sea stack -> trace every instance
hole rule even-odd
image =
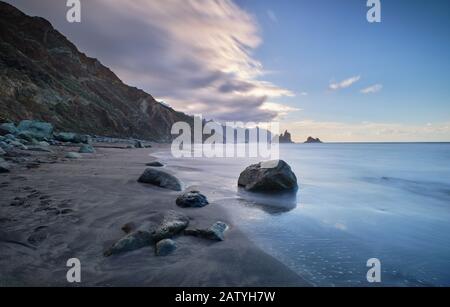
[[[279,138],[279,143],[288,144],[292,144],[294,143],[291,138],[291,135],[286,129],[285,133],[280,135]]]
[[[305,144],[310,143],[324,143],[318,138],[314,138],[310,136],[310,138],[309,136],[305,142]]]

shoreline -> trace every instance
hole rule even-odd
[[[183,209],[176,206],[175,199],[180,193],[138,183],[137,179],[146,168],[145,164],[154,160],[151,154],[168,146],[158,144],[152,149],[124,149],[96,146],[97,153],[84,155],[80,160],[59,160],[50,164],[41,164],[39,169],[20,170],[0,175],[1,192],[0,270],[2,278],[0,284],[7,286],[70,286],[66,280],[66,261],[70,258],[79,258],[82,266],[82,286],[186,286],[191,287],[226,286],[311,286],[308,282],[277,260],[260,249],[235,225],[230,220],[226,209],[215,203],[200,209]],[[224,241],[216,243],[197,238],[180,235],[174,239],[179,247],[174,254],[166,257],[155,257],[153,247],[147,247],[121,255],[106,258],[102,255],[106,248],[123,236],[121,227],[128,222],[141,223],[155,214],[166,210],[176,210],[188,215],[193,227],[207,227],[220,219],[231,226]],[[72,147],[52,147],[58,157]],[[10,205],[17,200],[23,204],[15,206]],[[46,210],[41,210],[42,204],[47,204]]]

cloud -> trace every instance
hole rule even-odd
[[[362,89],[361,92],[363,94],[368,94],[380,92],[383,88],[383,85],[381,84],[376,84],[369,87]]]
[[[265,102],[261,107],[262,110],[265,110],[272,111],[278,114],[277,120],[281,119],[291,113],[301,111],[302,109],[289,106],[277,103],[269,102]]]
[[[83,1],[82,23],[76,25],[67,23],[64,18],[65,2],[57,5],[51,0],[30,1],[26,0],[9,0],[27,13],[46,17],[84,52],[91,56],[96,57],[104,64],[112,69],[125,83],[141,88],[175,108],[192,114],[201,112],[207,117],[219,120],[237,118],[250,121],[263,120],[269,121],[278,116],[276,111],[260,108],[265,102],[274,98],[295,95],[291,91],[264,80],[265,71],[261,62],[254,58],[252,52],[263,43],[257,22],[254,17],[242,9],[231,0],[200,1],[196,0],[171,0],[159,1],[137,0],[132,1],[108,0]]]
[[[272,22],[277,23],[278,21],[278,19],[275,13],[271,10],[267,10],[267,14],[269,18]]]
[[[450,122],[434,123],[431,126],[429,123],[423,124],[412,124],[369,122],[353,123],[326,121],[305,120],[283,124],[282,130],[287,129],[292,133],[295,140],[301,142],[305,140],[309,136],[318,137],[327,142],[402,142],[409,141],[414,142],[418,141],[427,142],[433,142],[450,141]]]
[[[359,81],[362,78],[359,76],[355,76],[350,78],[349,78],[342,81],[341,82],[333,83],[330,84],[329,87],[332,90],[338,90],[350,87],[351,86],[355,83]]]

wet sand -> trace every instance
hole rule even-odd
[[[180,193],[138,183],[137,179],[146,168],[145,164],[154,160],[150,155],[154,149],[97,148],[97,153],[84,155],[82,159],[76,160],[59,159],[55,164],[42,164],[36,169],[13,169],[10,174],[0,174],[0,286],[72,286],[66,280],[66,263],[69,258],[78,258],[81,262],[81,286],[182,286],[186,287],[217,286],[309,286],[307,282],[275,259],[257,248],[229,218],[223,205],[214,203],[202,209],[183,209],[176,206],[175,199]],[[177,210],[189,216],[191,227],[207,227],[219,220],[231,225],[224,242],[213,242],[198,238],[181,235],[175,238],[178,248],[173,254],[166,257],[156,257],[154,247],[148,247],[120,255],[104,257],[103,252],[124,235],[121,227],[127,223],[144,224],[152,215],[167,210]],[[58,148],[60,156],[71,147]]]

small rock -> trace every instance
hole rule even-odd
[[[134,147],[140,149],[141,149],[145,148],[142,142],[140,141],[135,141]]]
[[[11,145],[21,150],[28,150],[28,147],[21,143],[22,142],[16,141],[11,141],[10,144]]]
[[[152,238],[149,232],[143,231],[137,231],[129,234],[124,237],[118,241],[110,248],[104,252],[104,256],[108,257],[109,256],[139,249],[148,246],[152,244]]]
[[[176,203],[179,207],[186,208],[199,208],[207,206],[209,203],[207,199],[204,195],[197,191],[193,191],[182,194],[176,199]]]
[[[62,142],[72,143],[76,143],[78,144],[82,143],[86,144],[90,144],[92,140],[90,136],[88,135],[84,135],[75,133],[67,132],[58,132],[60,133],[55,133],[54,136],[55,140]]]
[[[181,213],[171,210],[172,211],[167,211],[164,215],[162,220],[151,232],[152,239],[156,242],[166,239],[171,238],[176,235],[180,233],[189,226],[189,218],[185,215]]]
[[[40,141],[42,142],[38,142],[38,145],[43,147],[47,147],[51,145],[49,143],[45,141]]]
[[[0,156],[2,156],[6,154],[6,153],[0,146]]]
[[[28,149],[29,151],[42,152],[52,153],[53,151],[48,148],[44,147],[36,146],[29,146]]]
[[[145,170],[145,171],[137,181],[141,183],[152,184],[158,186],[162,188],[168,189],[176,191],[182,191],[181,183],[176,177],[164,171],[153,168],[150,168]]]
[[[17,140],[15,136],[11,134],[8,134],[4,136],[5,141],[7,142],[11,141],[15,141]]]
[[[159,256],[166,256],[172,253],[176,250],[177,246],[175,242],[173,240],[169,239],[165,239],[160,241],[156,244],[156,255]]]
[[[161,167],[165,166],[161,163],[157,161],[153,162],[151,162],[146,164],[146,166],[153,167]]]
[[[207,229],[186,229],[183,234],[193,236],[204,238],[209,240],[218,241],[223,241],[225,232],[227,231],[229,227],[226,223],[220,221],[215,223],[209,228]]]
[[[0,174],[3,173],[8,173],[10,172],[10,168],[8,164],[4,163],[0,163]]]
[[[93,146],[92,146],[88,144],[85,144],[81,146],[79,152],[80,153],[88,154],[92,154],[96,152],[96,151]]]
[[[130,222],[122,226],[121,230],[125,232],[127,234],[128,234],[137,229],[137,227],[134,222]]]
[[[68,152],[65,156],[66,158],[71,159],[79,159],[83,157],[78,153],[72,152]]]
[[[0,135],[12,134],[16,134],[18,133],[18,129],[16,127],[14,123],[2,123],[0,126]]]
[[[0,141],[0,148],[6,151],[10,150],[14,147],[10,145],[4,141]]]

